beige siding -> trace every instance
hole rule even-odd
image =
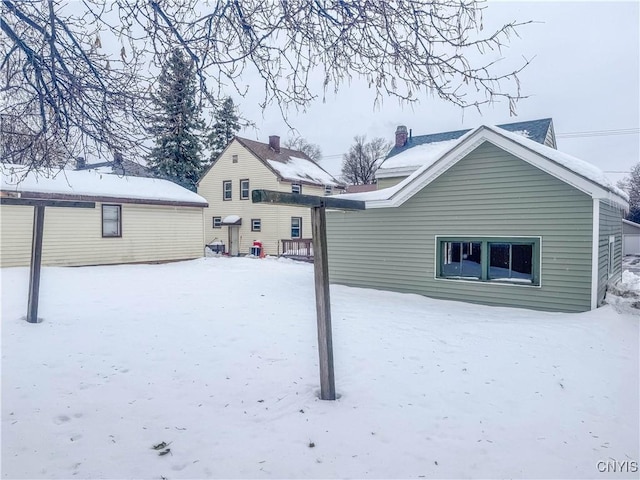
[[[309,208],[255,204],[250,200],[240,200],[240,180],[249,179],[249,190],[262,189],[291,192],[291,182],[279,181],[276,175],[257,158],[237,141],[233,141],[198,184],[198,193],[208,201],[209,207],[204,209],[204,244],[208,244],[217,239],[222,241],[228,246],[228,227],[213,229],[213,217],[225,217],[229,215],[237,215],[241,217],[239,254],[249,254],[254,240],[261,240],[266,254],[273,255],[280,253],[281,248],[280,239],[291,239],[291,217],[301,217],[303,222],[301,238],[311,238],[311,227],[310,212]],[[324,187],[303,184],[302,194],[324,196]],[[225,180],[232,180],[232,201],[223,201],[223,184]],[[260,232],[251,232],[251,219],[261,219],[262,228]],[[238,155],[238,163],[232,163],[232,155]]]
[[[180,260],[202,256],[202,209],[197,207],[180,207],[131,204],[122,204],[122,236],[118,238],[102,238],[102,204],[96,203],[96,209],[46,207],[42,261],[44,265],[91,265]],[[33,218],[33,207],[15,206],[2,206],[0,219],[1,227],[1,263],[2,267],[29,265],[30,259]]]
[[[590,309],[591,291],[591,255],[593,202],[589,196],[486,142],[398,208],[373,209],[362,212],[328,212],[328,253],[331,281],[338,283],[415,293],[441,298],[489,304],[551,310],[581,311]],[[520,236],[541,238],[541,287],[436,279],[436,236],[467,237],[511,237]]]

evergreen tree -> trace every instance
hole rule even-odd
[[[240,129],[241,127],[234,103],[231,97],[226,97],[222,103],[217,109],[214,115],[216,120],[212,127],[208,137],[208,145],[211,151],[209,163],[213,162],[220,154]]]
[[[626,191],[629,195],[629,205],[630,209],[626,219],[640,224],[640,163],[637,163],[632,169],[630,175],[618,184],[619,187]]]
[[[201,115],[201,111],[196,102],[196,77],[193,62],[185,57],[180,50],[173,50],[163,67],[159,77],[157,90],[152,96],[155,114],[151,118],[151,126],[148,131],[154,135],[155,144],[148,158],[150,167],[158,176],[166,178],[194,191],[201,171],[201,156],[202,150],[201,133],[205,127]]]

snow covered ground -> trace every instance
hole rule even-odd
[[[639,317],[629,308],[620,313],[610,305],[584,314],[546,313],[435,300],[425,297],[338,286],[331,286],[337,401],[320,401],[312,265],[276,259],[208,258],[174,264],[42,269],[40,312],[42,324],[25,323],[28,268],[2,269],[2,478],[459,478],[638,478]],[[600,473],[616,465],[617,473]]]

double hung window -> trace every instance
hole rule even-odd
[[[226,201],[232,200],[232,181],[230,180],[225,180],[227,181],[223,181],[223,200]]]
[[[102,204],[102,237],[122,237],[122,231],[121,205],[114,205]]]
[[[241,200],[245,200],[249,199],[249,180],[247,179],[244,179],[240,180],[240,198]]]
[[[292,217],[291,220],[291,238],[294,239],[301,238],[302,228],[302,218],[300,217]]]

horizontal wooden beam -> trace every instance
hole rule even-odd
[[[299,194],[285,192],[257,189],[252,191],[252,201],[255,203],[270,203],[284,205],[303,207],[324,207],[328,209],[349,210],[365,210],[365,202],[356,200],[342,199],[338,197],[327,197]]]
[[[207,207],[209,203],[203,202],[198,202],[175,200],[163,200],[147,198],[111,197],[99,195],[85,195],[73,194],[55,193],[39,192],[21,191],[21,198],[34,199],[56,200],[71,201],[92,202],[109,203],[123,203],[149,205],[186,206],[187,207]]]
[[[59,207],[82,208],[95,208],[95,202],[79,201],[66,201],[60,200],[40,199],[22,198],[0,197],[0,204],[5,205],[31,206],[38,207]]]

